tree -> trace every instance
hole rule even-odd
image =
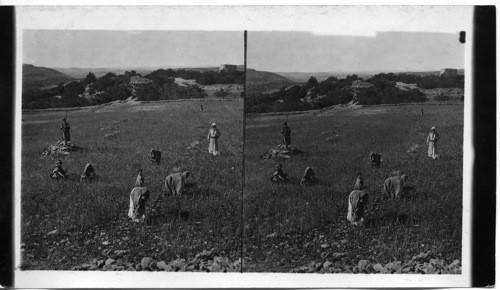
[[[313,76],[311,76],[309,80],[307,82],[305,86],[306,89],[310,89],[319,85],[318,80]]]
[[[89,72],[85,78],[83,82],[83,85],[87,85],[92,83],[96,81],[97,79],[95,75],[91,72]]]

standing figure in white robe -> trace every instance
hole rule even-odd
[[[149,199],[150,195],[150,191],[145,187],[134,187],[130,194],[130,202],[128,215],[134,222],[138,222],[145,219],[146,209],[146,203]]]
[[[350,193],[348,200],[348,209],[347,218],[352,224],[357,225],[363,223],[364,219],[364,207],[368,200],[368,194],[363,190],[355,190]]]
[[[427,141],[426,140],[428,147],[428,157],[433,157],[431,158],[436,159],[438,157],[437,150],[437,143],[439,139],[439,135],[436,131],[435,127],[432,127],[430,133],[428,134]]]
[[[221,154],[220,153],[218,145],[218,139],[220,136],[220,132],[215,123],[212,124],[207,137],[207,140],[209,140],[209,146],[208,150],[209,154],[217,155]]]

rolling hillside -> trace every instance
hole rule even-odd
[[[28,64],[23,64],[23,70],[22,68],[23,78],[23,90],[38,89],[49,86],[56,85],[61,82],[70,81],[75,79],[59,71],[49,68],[43,67],[39,67]]]
[[[249,96],[253,94],[258,93],[270,91],[278,89],[295,84],[295,82],[278,74],[270,72],[262,71],[258,71],[254,69],[247,69],[247,74],[248,94]]]

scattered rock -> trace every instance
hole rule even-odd
[[[147,257],[143,257],[145,258],[142,258],[140,265],[141,265],[142,269],[144,269],[148,267],[151,263],[153,261],[152,258]]]
[[[358,263],[358,267],[359,271],[362,271],[366,269],[370,262],[367,260],[360,260]]]
[[[48,235],[53,235],[58,233],[58,232],[57,228],[56,230],[51,231],[46,234]]]
[[[108,258],[105,263],[105,265],[109,266],[113,264],[115,261],[114,259],[110,258]]]
[[[264,159],[284,158],[291,158],[291,156],[297,155],[304,152],[296,148],[289,146],[287,149],[284,145],[280,144],[276,148],[272,149],[267,153],[260,158],[266,160]]]
[[[71,152],[80,150],[81,148],[74,144],[68,141],[66,146],[63,141],[58,141],[56,145],[49,145],[47,149],[45,149],[42,153],[42,157],[45,157],[51,155],[55,156],[56,155],[69,155],[70,153]]]
[[[190,150],[194,149],[198,146],[200,142],[198,140],[194,140],[187,149]]]
[[[119,131],[113,131],[113,132],[105,134],[104,136],[105,138],[109,138],[116,137],[118,135]]]

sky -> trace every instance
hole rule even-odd
[[[243,32],[201,31],[110,31],[88,30],[23,30],[23,63],[52,68],[142,68],[146,67],[163,68],[184,66],[193,67],[218,66],[222,64],[243,64]]]
[[[442,68],[464,68],[464,44],[459,43],[459,33],[395,32],[379,32],[372,36],[325,35],[296,31],[248,31],[248,67],[253,69],[278,72],[356,72],[389,71],[421,71],[438,70]],[[87,30],[25,30],[23,34],[23,62],[39,66],[58,68],[78,67],[83,68],[141,68],[196,67],[217,66],[221,64],[243,64],[243,32],[193,31],[109,31]]]
[[[260,70],[280,72],[333,72],[410,71],[423,71],[438,70],[442,68],[464,68],[464,44],[459,42],[459,33],[394,32],[379,32],[372,36],[319,35],[309,32],[248,32],[248,66]]]

